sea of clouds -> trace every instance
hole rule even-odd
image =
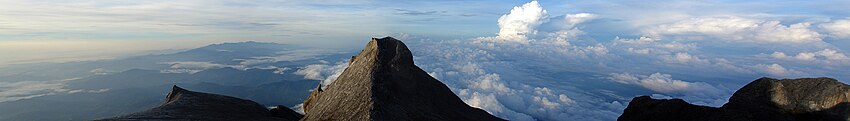
[[[764,76],[778,78],[813,77],[824,76],[848,80],[848,71],[839,68],[850,66],[850,59],[839,49],[824,41],[824,38],[838,39],[847,38],[848,27],[850,20],[840,20],[818,23],[801,22],[787,25],[774,20],[736,16],[703,16],[645,27],[638,33],[642,36],[632,38],[618,37],[603,41],[587,38],[582,24],[601,18],[595,13],[570,13],[563,15],[550,15],[536,0],[515,7],[498,19],[499,32],[496,36],[449,40],[432,40],[428,38],[405,35],[400,37],[412,50],[416,64],[447,85],[469,105],[483,109],[496,116],[510,120],[615,120],[634,95],[649,95],[655,98],[681,98],[692,103],[710,106],[721,106],[736,89],[753,80]],[[295,72],[309,79],[322,80],[323,84],[330,84],[348,64],[344,61],[332,63],[325,62],[300,68]],[[728,52],[731,50],[747,50],[748,52]]]

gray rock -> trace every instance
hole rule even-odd
[[[401,41],[389,37],[379,39],[373,38],[360,53],[352,58],[347,69],[332,83],[323,90],[317,88],[305,102],[304,109],[306,114],[302,120],[308,121],[321,120],[384,120],[401,121],[410,120],[433,121],[460,120],[464,121],[491,120],[502,120],[480,109],[474,108],[466,104],[445,85],[432,77],[414,64],[411,53]]]
[[[847,107],[850,102],[850,86],[830,78],[814,78],[784,79],[780,80],[769,78],[761,78],[746,85],[734,93],[727,104],[721,108],[750,112],[758,120],[771,120],[775,121],[788,120],[819,120],[846,121],[850,115],[850,108]]]
[[[174,86],[167,96],[165,102],[160,106],[148,110],[127,115],[100,120],[193,120],[216,121],[250,120],[255,121],[291,121],[300,119],[303,116],[287,108],[276,108],[271,111],[256,102],[227,96],[190,91]]]
[[[700,106],[689,104],[679,99],[667,100],[662,100],[652,99],[647,96],[635,97],[617,120],[621,121],[643,121],[666,120],[701,121],[727,121],[731,120],[750,121],[850,121],[850,90],[850,86],[830,78],[815,78],[783,79],[761,78],[746,85],[734,93],[727,104],[719,108]]]

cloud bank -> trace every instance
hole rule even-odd
[[[841,38],[843,39],[850,38],[850,18],[846,19],[837,20],[832,22],[821,24],[819,27],[823,29],[828,32],[830,36],[837,38]]]
[[[823,36],[819,33],[811,29],[811,23],[796,23],[788,26],[781,25],[779,21],[769,21],[752,19],[737,17],[703,17],[699,18],[694,18],[689,20],[685,20],[670,24],[665,24],[645,30],[644,33],[657,38],[686,39],[695,39],[699,40],[706,39],[715,39],[735,41],[745,41],[769,43],[806,43],[821,42]]]
[[[104,92],[110,89],[84,90],[76,89],[69,89],[65,87],[68,82],[80,79],[81,78],[69,78],[67,79],[58,80],[38,81],[22,81],[12,82],[0,81],[0,102],[16,101],[44,96],[60,94],[87,93],[99,93]]]
[[[769,44],[756,50],[769,51],[780,45],[807,44],[822,50],[810,53],[823,60],[830,58],[842,58],[840,51],[832,52],[828,43],[824,42],[825,35],[818,32],[816,27],[821,23],[800,22],[787,25],[775,20],[735,16],[727,17],[705,16],[652,25],[640,30],[641,36],[632,39],[616,37],[609,41],[593,40],[582,27],[586,24],[602,18],[594,13],[571,13],[549,18],[535,0],[515,8],[499,18],[500,31],[496,36],[474,38],[470,40],[423,40],[411,45],[418,65],[448,85],[467,103],[509,120],[614,120],[632,97],[638,95],[650,95],[667,98],[681,98],[692,103],[711,106],[719,106],[724,104],[735,88],[761,76],[769,76],[782,78],[812,76],[809,72],[798,71],[799,65],[781,62],[759,62],[760,57],[745,55],[726,56],[713,48],[731,43],[743,48]],[[519,20],[513,23],[501,20]],[[701,73],[689,73],[699,69]],[[690,80],[684,81],[673,77]],[[848,75],[835,75],[841,77]]]
[[[673,79],[671,75],[667,74],[655,73],[648,76],[642,75],[635,75],[628,73],[611,73],[609,79],[619,83],[626,84],[635,85],[639,86],[661,93],[669,95],[675,94],[680,95],[697,95],[705,97],[715,97],[719,96],[723,94],[722,90],[704,82],[689,82],[678,80]]]

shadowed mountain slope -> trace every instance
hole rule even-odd
[[[239,120],[270,121],[278,121],[297,120],[303,116],[287,108],[277,108],[270,110],[255,102],[251,101],[227,96],[190,91],[174,86],[162,105],[145,111],[131,114],[102,120]]]

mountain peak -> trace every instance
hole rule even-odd
[[[335,81],[323,90],[316,89],[304,103],[305,117],[301,120],[502,120],[480,109],[474,108],[466,104],[445,85],[432,77],[414,64],[411,52],[404,43],[391,37],[373,38],[362,51],[351,59],[349,66]]]
[[[168,103],[174,101],[181,95],[184,93],[191,92],[189,91],[177,86],[178,85],[173,85],[172,89],[167,95],[164,103]]]
[[[391,37],[385,37],[380,39],[374,38],[369,42],[361,53],[362,54],[375,54],[378,61],[379,62],[388,64],[392,63],[397,64],[413,65],[413,58],[412,54],[405,44],[399,40]]]

